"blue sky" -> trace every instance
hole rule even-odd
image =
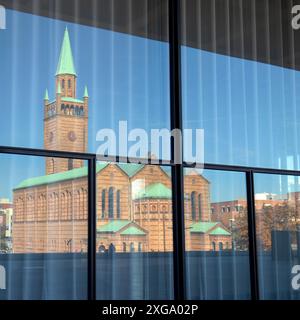
[[[89,152],[95,152],[98,145],[95,138],[98,130],[102,128],[111,128],[116,129],[120,120],[127,120],[129,128],[142,128],[147,129],[169,127],[169,93],[168,44],[113,32],[15,12],[7,10],[7,30],[0,30],[0,59],[1,127],[0,144],[5,145],[43,148],[43,96],[48,87],[50,99],[54,97],[54,77],[64,30],[68,26],[78,78],[77,87],[77,97],[82,97],[84,85],[88,86],[90,98],[89,117]],[[220,55],[195,49],[182,47],[182,71],[184,122],[186,128],[203,128],[205,133],[205,162],[299,169],[299,120],[300,76],[298,72],[269,65]],[[44,174],[43,159],[1,156],[0,179],[0,196],[11,196],[10,190],[24,178]],[[212,191],[214,201],[234,198],[244,196],[244,179],[242,175],[230,174],[207,174],[214,187]],[[257,191],[279,191],[279,180],[269,182],[265,179]],[[287,192],[285,187],[280,192]]]

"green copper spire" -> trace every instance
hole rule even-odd
[[[44,100],[49,100],[48,90],[46,88]]]
[[[64,37],[62,45],[58,64],[56,74],[56,76],[59,75],[65,74],[76,75],[73,58],[71,45],[69,35],[67,27],[65,30]]]
[[[88,95],[88,91],[87,86],[85,86],[84,93],[83,97],[86,98],[90,97]]]
[[[57,90],[57,94],[61,94],[61,86],[59,81],[58,83]]]

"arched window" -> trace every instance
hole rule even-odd
[[[114,191],[113,187],[111,187],[109,188],[108,199],[108,217],[110,218],[114,218]]]
[[[54,220],[54,209],[55,211],[54,202],[54,193],[53,193],[49,195],[48,202],[48,220]]]
[[[215,251],[216,251],[216,246],[215,242],[212,242],[212,250]]]
[[[127,243],[123,242],[123,252],[126,252],[127,250],[126,244]]]
[[[83,189],[83,193],[82,191],[83,197],[83,206],[82,217],[83,219],[87,219],[88,217],[88,207],[87,209],[88,201],[88,193],[87,189]]]
[[[65,80],[63,79],[61,85],[63,90],[65,87]]]
[[[71,80],[69,78],[68,83],[68,87],[70,90],[71,86]]]
[[[22,221],[24,216],[24,201],[22,197],[21,197],[16,200],[16,213],[15,217],[16,221]]]
[[[140,241],[138,244],[138,252],[142,252],[142,244]]]
[[[61,196],[61,211],[60,209],[61,213],[61,218],[62,220],[66,220],[67,218],[67,204],[66,197],[65,193],[62,193]]]
[[[106,191],[104,188],[102,191],[102,213],[101,217],[104,218],[105,218],[106,201]]]
[[[72,170],[73,168],[73,159],[68,159],[68,170]]]
[[[202,221],[202,196],[200,193],[198,196],[198,209],[199,221]]]
[[[79,208],[79,215],[80,219],[83,219],[84,215],[84,200],[85,202],[84,195],[84,190],[82,187],[80,190]]]
[[[35,199],[33,195],[28,195],[27,198],[27,202],[26,200],[27,206],[26,213],[27,213],[25,217],[24,218],[25,221],[34,221],[35,219],[36,210],[35,209]],[[38,217],[37,218],[38,220]]]
[[[87,219],[88,217],[88,210],[87,206],[88,202],[87,195],[88,197],[88,193],[87,189],[85,189],[81,188],[81,196],[80,213],[80,218],[83,219]]]
[[[74,209],[75,209],[74,216],[75,219],[80,219],[80,191],[78,190],[76,190],[74,197],[74,206],[75,204]]]
[[[72,193],[69,191],[68,190],[66,194],[67,196],[67,219],[69,220],[73,219],[72,204]]]
[[[117,217],[117,219],[120,219],[121,215],[120,203],[120,199],[121,193],[120,195],[120,190],[118,190],[116,196],[117,212],[116,211]]]
[[[191,210],[192,220],[195,220],[196,218],[196,193],[194,190],[191,194]]]
[[[130,252],[134,252],[135,250],[134,243],[132,243],[134,242],[130,243]]]
[[[54,217],[53,215],[54,220],[58,220],[59,218],[59,214],[60,210],[59,209],[59,197],[58,193],[54,193]]]
[[[64,113],[65,109],[65,105],[63,103],[61,106],[61,111],[63,111]]]
[[[84,112],[83,107],[80,107],[80,115],[83,116],[84,114]]]
[[[223,243],[221,242],[219,242],[219,251],[223,251]]]

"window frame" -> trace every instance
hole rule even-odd
[[[184,162],[181,164],[174,164],[175,152],[174,144],[172,142],[171,147],[171,162],[166,164],[162,160],[158,160],[156,165],[164,165],[171,166],[172,170],[172,194],[173,216],[173,261],[174,299],[181,300],[186,298],[185,285],[185,239],[184,216],[184,195],[183,168],[196,168],[244,173],[247,191],[247,208],[249,243],[250,282],[251,286],[251,300],[259,300],[258,272],[256,238],[255,204],[254,191],[254,174],[259,173],[300,176],[300,171],[290,170],[270,169],[251,167],[233,166],[218,164],[199,163],[193,164]],[[96,187],[96,162],[99,156],[95,154],[83,153],[66,152],[50,150],[10,147],[0,146],[0,153],[7,154],[28,155],[32,156],[58,158],[67,158],[85,160],[88,162],[88,273],[87,277],[88,285],[88,292],[87,297],[90,301],[96,299]],[[169,17],[169,48],[170,110],[171,130],[176,129],[182,130],[181,71],[181,19],[180,0],[169,0],[168,3],[169,8],[168,13]],[[124,162],[124,158],[117,157],[110,162]],[[148,163],[151,163],[151,159],[148,159]],[[110,161],[106,156],[106,161]]]

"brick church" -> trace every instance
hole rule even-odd
[[[123,252],[157,252],[172,251],[172,200],[170,170],[160,166],[136,164],[118,164],[99,162],[97,166],[97,251],[102,252],[110,251]],[[82,160],[46,158],[46,175],[28,179],[19,183],[14,190],[13,251],[17,253],[70,252],[87,252],[87,223],[88,213],[87,192],[87,168]],[[87,87],[84,88],[82,99],[77,99],[76,86],[77,73],[75,69],[69,36],[67,28],[64,35],[56,73],[55,98],[50,101],[47,89],[44,100],[44,148],[52,150],[65,150],[77,152],[88,152],[88,120],[89,100]],[[231,234],[221,223],[211,221],[209,182],[195,170],[184,171],[186,247],[187,250],[223,250],[231,248]]]

